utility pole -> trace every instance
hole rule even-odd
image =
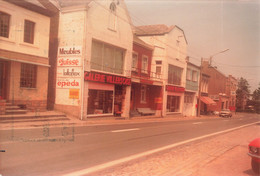
[[[202,83],[201,85],[202,79],[202,68],[203,58],[201,58],[200,74],[199,82],[199,86],[198,99],[197,113],[197,117],[200,117],[201,101],[201,99],[200,101],[201,97],[201,89]]]

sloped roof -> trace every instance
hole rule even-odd
[[[146,43],[135,35],[134,34],[133,41],[133,42],[146,48],[152,50],[154,49],[154,47]]]
[[[83,5],[87,5],[92,1],[94,0],[58,0],[60,5],[60,7],[65,7],[76,6]]]
[[[163,24],[156,24],[158,25],[153,25],[137,26],[135,27],[135,31],[134,31],[137,36],[140,35],[140,36],[147,35],[162,35],[170,32],[175,26],[173,25],[169,27],[167,25]]]

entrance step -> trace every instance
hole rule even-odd
[[[6,109],[6,112],[4,112],[8,115],[13,114],[26,114],[27,112],[27,110],[16,109],[12,109],[10,110],[9,108],[9,111],[7,107]]]
[[[8,105],[7,107],[6,105],[6,110],[20,110],[20,108],[21,107],[17,106]]]

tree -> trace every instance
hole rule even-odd
[[[259,85],[258,89],[255,90],[252,95],[252,100],[260,100],[260,82]]]
[[[242,77],[241,77],[238,82],[238,88],[236,92],[236,97],[237,103],[236,101],[236,106],[238,110],[245,110],[245,108],[249,95],[250,91],[249,89],[250,87],[248,81]]]

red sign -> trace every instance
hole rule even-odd
[[[166,85],[166,91],[179,92],[184,92],[185,90],[185,88],[181,87],[174,86]]]
[[[153,82],[154,81],[149,80],[141,79],[140,82],[146,84],[151,84],[152,86]]]
[[[92,81],[96,82],[107,83],[123,85],[131,85],[131,79],[129,78],[113,75],[111,75],[95,72],[85,72],[84,75],[84,79],[87,81]]]

